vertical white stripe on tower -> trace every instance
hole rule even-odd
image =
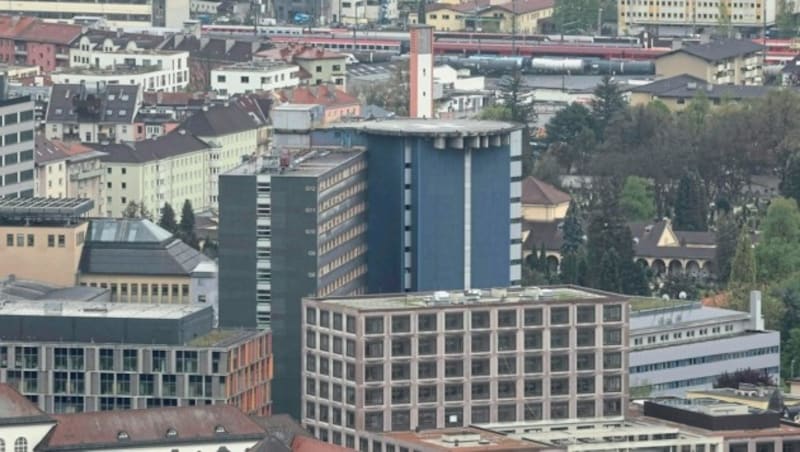
[[[471,149],[467,148],[464,152],[464,289],[471,289],[471,197]]]

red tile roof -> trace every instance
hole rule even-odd
[[[12,39],[17,37],[29,26],[37,20],[32,17],[25,17],[4,15],[0,17],[0,38],[7,38]]]
[[[49,417],[35,405],[9,385],[4,383],[0,383],[0,424],[9,423],[18,423],[25,420],[34,421],[34,420],[51,421]]]
[[[36,21],[21,32],[17,38],[23,40],[61,45],[69,45],[79,38],[82,33],[82,27],[77,25],[56,23],[51,23]]]
[[[311,437],[296,436],[292,442],[292,452],[354,452],[355,450],[336,445],[323,442]]]
[[[359,99],[341,90],[337,89],[332,85],[319,85],[317,86],[300,86],[293,88],[280,90],[276,92],[277,98],[282,102],[287,102],[297,104],[315,104],[322,105],[326,107],[336,107],[352,105],[360,105]]]
[[[83,448],[107,447],[122,444],[131,448],[137,444],[169,443],[176,442],[228,441],[237,439],[259,441],[265,433],[258,425],[236,407],[225,405],[210,405],[208,406],[160,408],[53,415],[58,423],[45,440],[46,444],[36,449],[45,451],[72,448]],[[176,436],[168,436],[169,429],[174,429]],[[121,431],[127,435],[123,440],[120,435]],[[216,431],[219,426],[225,431]]]
[[[522,204],[539,205],[554,205],[568,202],[572,199],[568,194],[558,189],[552,185],[530,176],[523,180],[522,185],[522,195],[521,200]]]
[[[290,63],[296,60],[307,60],[334,59],[345,58],[345,55],[316,47],[299,44],[291,44],[287,46],[260,51],[255,56],[262,59],[277,61],[281,60]]]
[[[510,12],[514,12],[518,14],[524,14],[545,9],[554,7],[554,0],[517,0],[505,2],[497,2],[493,0],[472,0],[467,2],[458,4],[440,3],[429,4],[426,8],[426,12],[433,12],[439,10],[448,10],[458,12],[482,12],[487,11],[493,8],[500,9]]]

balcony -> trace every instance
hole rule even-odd
[[[98,178],[103,175],[103,168],[95,168],[97,169],[84,170],[70,175],[70,181],[74,182],[75,181],[81,181],[89,179]]]

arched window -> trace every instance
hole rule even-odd
[[[0,439],[0,452],[5,452],[5,444],[4,440]]]
[[[22,437],[18,437],[20,438],[17,438],[14,444],[14,452],[28,452],[28,444],[26,439]]]

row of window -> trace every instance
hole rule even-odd
[[[34,113],[33,110],[26,110],[24,111],[16,112],[0,115],[0,126],[8,126],[19,123],[23,122],[32,121],[34,117]]]
[[[330,239],[322,243],[319,248],[319,254],[323,255],[331,251],[337,247],[353,239],[362,234],[366,231],[366,224],[361,223]]]
[[[329,209],[338,205],[346,199],[366,190],[366,182],[360,182],[328,198],[321,202],[319,208],[321,213],[323,213]]]
[[[322,287],[319,291],[319,295],[322,297],[328,296],[334,293],[338,290],[344,287],[366,274],[367,269],[366,265],[360,265],[355,268],[344,275],[335,279],[328,284]],[[347,295],[360,295],[363,293],[364,289],[362,285]]]
[[[140,360],[148,359],[145,355],[149,354],[149,360],[152,372],[167,372],[167,355],[174,352],[165,350],[158,350],[142,351],[134,349],[124,349],[120,352],[113,349],[100,348],[97,354],[97,360],[92,368],[107,371],[121,370],[126,371],[137,371],[140,367]],[[14,347],[0,346],[0,368],[10,367],[28,369],[40,369],[40,347],[20,346]],[[53,365],[55,370],[84,370],[84,349],[55,347],[53,351],[54,360]],[[174,354],[175,373],[198,373],[199,351],[184,350],[176,350]],[[212,352],[211,357],[212,373],[218,373],[225,370],[220,352]],[[9,357],[13,354],[14,358],[14,366],[9,365]],[[13,349],[13,353],[9,354],[9,349]]]
[[[491,311],[473,310],[469,311],[449,312],[444,313],[444,329],[448,331],[465,330],[465,319],[469,313],[469,321],[470,329],[509,328],[536,326],[543,326],[543,308],[525,308],[520,317],[520,309],[498,309],[493,316]],[[594,304],[585,306],[577,306],[572,310],[568,306],[550,307],[549,312],[550,325],[567,325],[573,323],[596,323],[595,313],[597,308]],[[391,333],[411,333],[411,315],[404,314],[391,316]],[[418,314],[416,332],[437,331],[438,314]],[[378,334],[384,334],[384,316],[367,316],[365,320],[365,334],[369,335]],[[622,305],[603,305],[603,322],[618,322],[622,320]],[[575,322],[571,318],[571,310],[575,312]]]
[[[650,335],[646,337],[635,337],[633,342],[634,346],[638,346],[646,344],[649,345],[683,340],[685,338],[690,339],[699,336],[715,335],[720,334],[724,331],[724,333],[731,333],[735,331],[735,327],[734,324],[726,324],[709,328],[707,327],[700,328],[693,330],[688,330],[673,332],[670,337],[670,333],[665,333],[657,335]]]
[[[34,160],[34,152],[32,149],[19,152],[14,152],[8,153],[4,155],[0,155],[0,166],[7,166]]]
[[[366,161],[362,159],[356,163],[338,172],[333,175],[322,180],[319,184],[319,191],[322,192],[362,170],[366,169]]]
[[[323,266],[319,270],[319,277],[322,277],[331,272],[338,269],[343,265],[366,253],[367,247],[366,245],[359,245],[351,250]]]
[[[5,173],[4,178],[0,173],[0,187],[12,185],[29,181],[33,180],[34,176],[32,169],[18,172]]]
[[[24,233],[12,234],[6,234],[6,247],[36,247],[36,234],[22,234]],[[65,248],[65,235],[63,234],[54,235],[50,233],[47,237],[47,246],[50,248],[56,247],[56,243],[59,248]],[[76,240],[78,244],[82,243],[85,238],[85,233],[82,231],[77,234]]]
[[[34,140],[34,134],[33,130],[24,130],[26,131],[7,133],[2,136],[2,146],[8,146],[20,143],[28,142]],[[7,166],[10,163],[6,163]]]
[[[13,444],[14,447],[13,452],[28,452],[28,443],[26,438],[22,437],[18,437]],[[6,446],[4,440],[0,439],[0,452],[5,452]]]

